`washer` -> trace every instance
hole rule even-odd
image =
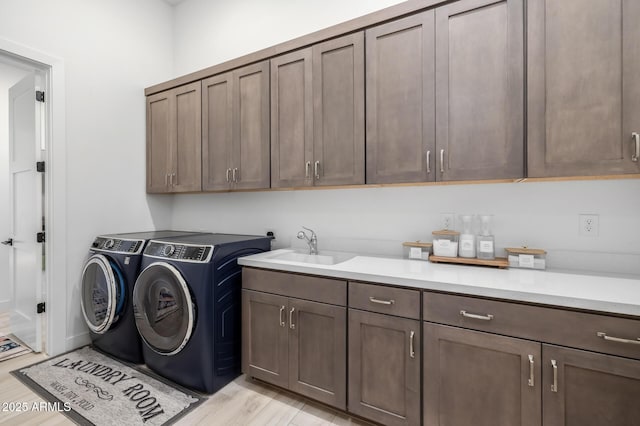
[[[93,345],[100,350],[127,362],[142,363],[141,341],[136,328],[131,303],[134,284],[140,270],[143,251],[149,239],[200,234],[186,231],[155,231],[135,233],[103,235],[96,237],[92,244],[82,271],[81,294],[81,308],[83,316],[88,327]]]
[[[240,350],[241,268],[237,263],[238,257],[270,250],[271,237],[223,234],[203,235],[152,240],[145,249],[142,261],[142,270],[134,286],[133,301],[136,325],[143,341],[143,354],[145,363],[151,370],[179,384],[202,392],[213,393],[240,374]]]

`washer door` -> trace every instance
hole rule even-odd
[[[162,262],[157,262],[148,266],[139,276],[134,287],[133,300],[135,320],[139,332],[144,342],[156,353],[164,355],[173,355],[182,350],[189,340],[193,331],[195,316],[194,305],[186,283],[179,271],[172,265]]]
[[[124,279],[122,273],[116,264],[103,255],[95,254],[88,259],[82,272],[82,287],[81,306],[83,315],[90,330],[98,334],[104,334],[115,323],[123,308],[126,293]]]

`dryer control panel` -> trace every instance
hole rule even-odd
[[[133,254],[137,254],[141,253],[145,241],[137,239],[124,239],[99,236],[94,241],[91,246],[91,249],[97,251],[104,251],[116,253]]]
[[[213,250],[213,246],[194,245],[179,243],[173,243],[154,241],[149,242],[149,243],[144,251],[144,256],[167,259],[177,260],[187,262],[204,263],[210,261]]]

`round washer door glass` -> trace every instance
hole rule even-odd
[[[163,355],[172,355],[179,352],[187,343],[193,331],[195,315],[192,299],[185,281],[178,270],[171,265],[161,262],[150,264],[139,276],[134,287],[133,302],[136,325],[143,340],[154,351]]]
[[[96,254],[90,257],[85,264],[82,275],[82,285],[81,308],[86,322],[91,331],[100,334],[105,333],[117,319],[118,311],[121,307],[124,295],[122,289],[124,285],[122,275],[118,269],[103,255]]]

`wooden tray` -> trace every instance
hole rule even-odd
[[[451,257],[437,256],[431,255],[429,257],[429,261],[435,263],[449,263],[470,265],[495,267],[503,269],[508,268],[509,264],[507,258],[495,257],[497,258],[489,260],[473,258]]]

